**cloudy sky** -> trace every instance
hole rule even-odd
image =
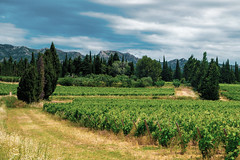
[[[168,60],[176,58],[189,58],[191,54],[200,59],[205,50],[208,54],[208,59],[218,56],[221,61],[225,61],[228,57],[233,64],[236,60],[240,64],[240,1],[236,0],[134,0],[37,0],[0,0],[0,43],[4,44],[23,45],[32,48],[43,48],[48,47],[53,40],[56,47],[65,50],[70,50],[81,51],[84,55],[90,51],[97,53],[101,50],[116,50],[131,53],[139,57],[146,55],[156,59],[162,59],[164,54]]]

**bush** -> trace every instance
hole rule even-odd
[[[64,77],[66,78],[62,78],[58,80],[58,84],[65,86],[72,86],[73,84],[73,78],[69,77]]]
[[[27,107],[27,104],[23,102],[18,100],[16,97],[12,96],[10,96],[2,98],[3,102],[5,103],[7,108],[22,108],[23,106],[23,108]]]
[[[175,87],[179,87],[181,83],[178,79],[174,79],[173,82],[173,84]]]
[[[139,83],[137,84],[138,86],[136,87],[147,87],[152,86],[153,82],[151,77],[144,77],[137,81]]]
[[[154,84],[158,87],[160,87],[164,86],[165,82],[166,81],[160,80],[158,81]]]
[[[4,76],[0,76],[0,80],[6,82],[19,82],[20,81],[20,77],[16,77]]]

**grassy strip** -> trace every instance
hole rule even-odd
[[[7,133],[6,128],[5,120],[7,119],[7,115],[6,106],[8,107],[12,107],[12,106],[17,100],[12,97],[6,97],[1,99],[0,104],[1,104],[0,109],[0,147],[0,159],[19,159],[17,160],[26,159],[36,159],[43,160],[50,159],[50,158],[47,152],[48,147],[47,144],[38,142],[30,138],[22,137],[15,133]]]

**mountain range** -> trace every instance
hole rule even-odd
[[[25,58],[30,59],[32,53],[36,54],[40,52],[43,53],[45,52],[47,48],[39,49],[33,49],[23,46],[15,46],[7,44],[0,44],[0,61],[3,61],[4,58],[8,59],[11,56],[13,59],[18,61],[19,60],[22,58],[24,59]],[[108,50],[106,51],[101,51],[97,54],[101,57],[99,58],[105,58],[103,59],[108,60],[111,54],[113,55],[116,53],[117,53],[121,61],[124,55],[124,59],[135,64],[140,59],[129,53],[123,53],[118,51],[114,51]],[[73,51],[64,51],[57,49],[56,49],[59,56],[60,61],[62,61],[66,58],[65,57],[67,53],[68,58],[75,58],[79,56],[83,59],[85,56],[79,52]],[[177,59],[173,59],[175,60],[168,61],[168,65],[171,66],[172,69],[175,69],[176,65]],[[182,70],[184,66],[187,61],[187,60],[183,58],[179,60],[180,67]]]

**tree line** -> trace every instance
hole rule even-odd
[[[150,57],[144,56],[141,58],[135,66],[133,62],[128,62],[123,56],[121,60],[117,53],[110,55],[108,61],[98,55],[92,56],[91,52],[88,54],[83,58],[80,56],[73,59],[68,57],[66,53],[65,59],[60,65],[59,77],[72,76],[85,76],[91,74],[102,74],[109,75],[114,77],[118,75],[137,76],[137,78],[147,77],[151,77],[154,83],[159,80],[167,81],[171,81],[175,79],[181,80],[185,80],[189,82],[194,78],[191,74],[193,70],[196,71],[196,68],[199,68],[201,62],[192,56],[190,57],[185,65],[182,71],[179,65],[179,59],[176,63],[176,68],[171,68],[168,63],[163,56],[163,62],[161,65],[160,61],[152,60]],[[21,77],[25,70],[32,64],[26,58],[24,59],[21,58],[19,61],[13,60],[11,56],[8,60],[5,57],[0,64],[0,76],[14,76]],[[240,82],[240,77],[239,68],[237,62],[235,62],[235,66],[233,67],[228,60],[220,66],[218,63],[218,58],[216,58],[216,62],[219,69],[220,74],[219,83],[231,83]],[[34,56],[34,54],[31,55]]]

